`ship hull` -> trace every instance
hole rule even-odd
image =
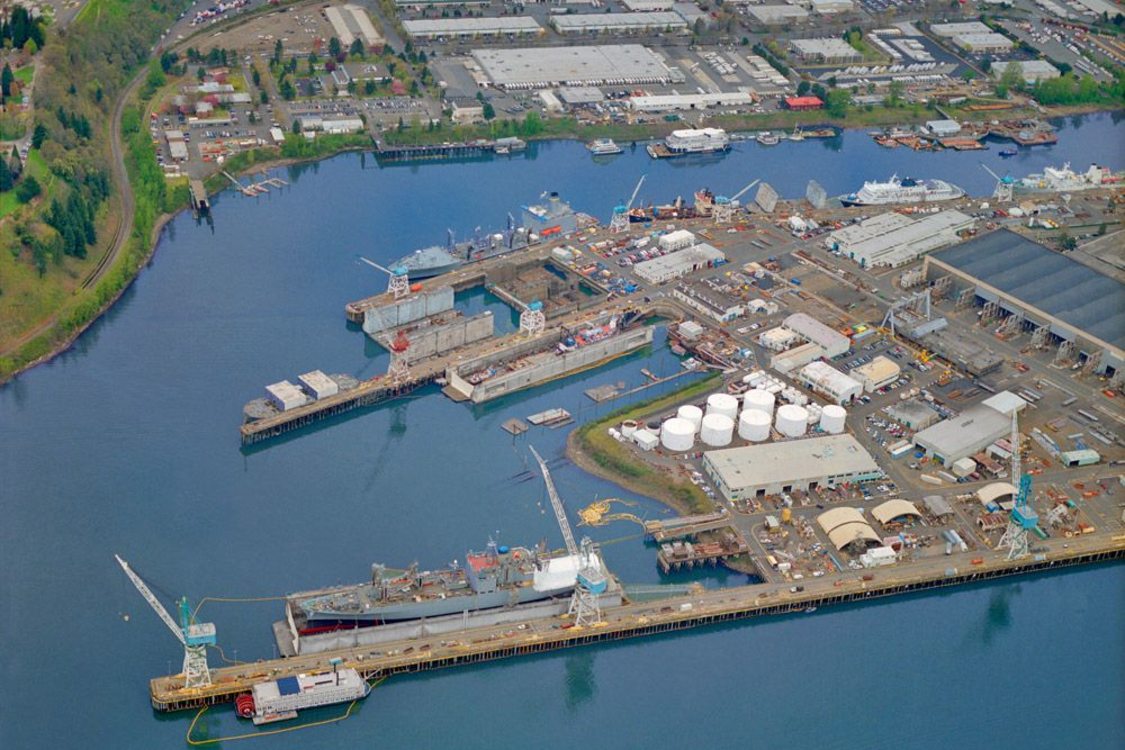
[[[301,635],[374,626],[388,623],[417,620],[461,613],[529,603],[560,596],[568,596],[574,591],[572,587],[543,591],[538,591],[529,586],[525,588],[451,597],[420,602],[405,602],[382,606],[369,612],[352,614],[348,613],[312,612],[307,615],[307,620],[298,630]]]
[[[407,270],[407,274],[410,279],[423,279],[435,277],[452,271],[463,266],[466,262],[455,259],[450,262],[440,265],[415,268],[405,265]],[[406,259],[401,259],[398,264],[401,266]]]

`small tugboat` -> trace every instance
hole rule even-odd
[[[1007,158],[1015,156],[1018,154],[1018,150],[1015,148],[1004,148],[999,151],[999,155],[1004,158]]]

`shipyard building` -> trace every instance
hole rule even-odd
[[[830,359],[849,352],[851,342],[849,338],[805,313],[796,313],[787,317],[778,328],[771,329],[759,335],[759,343],[764,347],[775,352],[770,361],[770,367],[782,373],[787,374],[818,359]]]
[[[638,277],[651,284],[659,284],[679,278],[690,273],[714,266],[725,261],[725,255],[718,249],[707,243],[701,243],[634,265],[634,272]]]
[[[458,39],[466,39],[505,36],[515,37],[534,36],[542,33],[543,29],[533,18],[526,16],[506,16],[498,17],[403,20],[402,24],[405,31],[412,39],[435,39],[439,38]]]
[[[563,86],[578,87],[586,86],[664,84],[682,83],[685,79],[682,72],[670,68],[659,55],[645,46],[633,44],[532,48],[488,49],[472,50],[472,58],[493,86],[510,90],[525,90]]]
[[[972,217],[955,210],[946,210],[918,218],[909,217],[896,212],[885,213],[829,233],[825,240],[826,247],[855,261],[865,268],[902,266],[927,253],[960,242],[960,233],[972,228],[976,222]]]
[[[914,437],[914,445],[925,452],[928,457],[948,467],[963,459],[980,452],[996,441],[1010,436],[1012,412],[1020,409],[1026,402],[1011,393],[1004,392],[964,411],[960,415],[943,420],[916,433]]]
[[[835,486],[880,478],[884,475],[872,457],[851,435],[840,434],[710,451],[704,454],[704,469],[725,498],[731,501],[754,497]]]
[[[885,356],[881,355],[875,357],[869,362],[851,370],[850,375],[862,384],[865,392],[871,393],[892,383],[900,377],[901,369],[897,363]]]
[[[1007,229],[1000,229],[927,256],[924,267],[927,280],[951,275],[955,289],[972,289],[976,304],[997,303],[1002,315],[1020,315],[1024,331],[1046,326],[1054,342],[1072,342],[1079,362],[1095,358],[1095,373],[1111,376],[1125,364],[1125,285],[1109,276]]]
[[[801,384],[835,404],[841,405],[851,403],[863,393],[863,387],[861,383],[837,370],[824,362],[818,360],[809,363],[800,369],[796,378]]]
[[[687,23],[678,13],[667,11],[650,12],[570,14],[552,16],[551,22],[557,31],[562,35],[605,33],[639,33],[657,31],[678,31],[687,29]]]

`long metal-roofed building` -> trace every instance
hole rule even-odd
[[[946,419],[915,434],[913,443],[925,452],[928,457],[948,467],[958,460],[972,455],[982,450],[994,442],[1010,435],[1011,417],[984,404],[977,404],[957,416]]]
[[[785,318],[783,322],[783,327],[797,334],[808,341],[817,345],[823,350],[823,357],[832,358],[845,353],[849,350],[851,342],[848,337],[826,325],[820,321],[805,313],[794,313]]]
[[[650,12],[569,14],[552,16],[550,22],[560,34],[607,32],[628,33],[632,32],[675,31],[687,29],[687,22],[677,13],[670,11],[654,11]]]
[[[469,39],[482,37],[513,36],[534,36],[543,32],[543,28],[531,16],[506,16],[496,17],[433,19],[407,20],[402,21],[404,30],[411,38],[422,39],[452,38],[459,39]]]
[[[829,487],[881,478],[883,473],[872,457],[851,434],[839,434],[773,443],[764,443],[711,451],[704,453],[704,469],[725,497],[731,500]]]
[[[679,250],[636,264],[633,268],[636,275],[651,284],[657,284],[675,279],[690,273],[710,267],[726,260],[722,251],[707,243],[700,243],[687,248]]]
[[[660,56],[645,46],[633,44],[531,48],[489,49],[473,50],[472,57],[495,87],[512,90],[520,90],[566,86],[635,85],[682,83],[685,79],[683,73],[668,66]]]
[[[974,218],[957,210],[946,210],[918,218],[908,217],[895,212],[887,212],[832,232],[825,238],[825,245],[830,249],[841,253],[865,267],[897,267],[911,262],[929,252],[959,242],[959,233],[974,227]]]
[[[1073,341],[1081,359],[1097,358],[1096,373],[1112,375],[1125,364],[1125,284],[1092,268],[1007,229],[999,229],[966,242],[928,255],[924,267],[927,278],[932,279],[948,274],[954,278],[954,287],[973,288],[977,304],[997,302],[1004,314],[1022,316],[1027,330],[1046,326],[1056,341]]]

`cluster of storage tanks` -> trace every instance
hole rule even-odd
[[[705,446],[715,448],[730,445],[736,431],[739,438],[751,442],[761,442],[769,440],[772,428],[786,438],[802,437],[814,425],[826,434],[841,434],[845,427],[846,411],[842,406],[809,404],[807,397],[800,393],[804,405],[792,402],[777,405],[777,395],[782,393],[783,388],[779,388],[776,394],[767,388],[755,388],[743,394],[740,405],[738,397],[724,393],[714,393],[708,397],[705,409],[692,405],[681,406],[675,416],[665,421],[660,427],[660,443],[669,452],[684,452],[693,449],[696,435]]]

